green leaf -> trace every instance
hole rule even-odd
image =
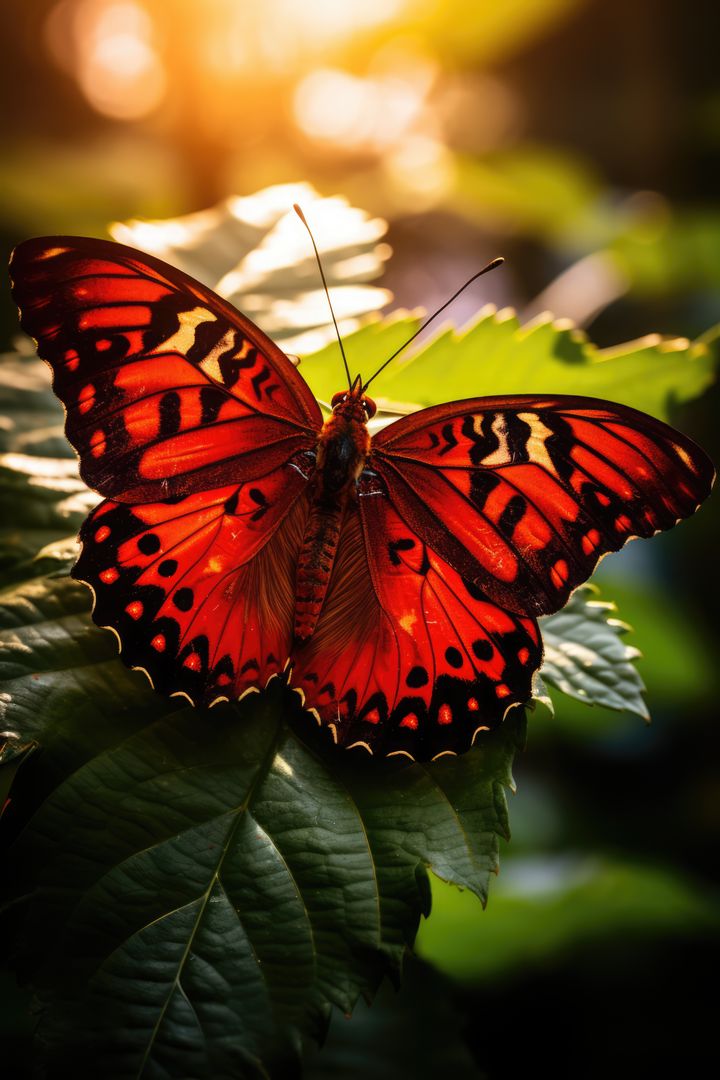
[[[77,548],[74,538],[83,520],[100,499],[79,479],[76,461],[63,458],[46,458],[12,453],[0,454],[0,513],[4,527],[0,528],[0,584],[26,576],[30,573],[48,572],[48,561],[58,558],[51,546],[61,539],[65,541],[64,553],[76,558]],[[43,556],[38,561],[35,556],[41,548]]]
[[[511,782],[510,763],[524,728],[519,714],[470,754],[426,766],[354,759],[330,746],[291,693],[278,684],[238,705],[199,711],[161,698],[116,659],[114,638],[89,623],[87,591],[66,577],[28,581],[0,595],[0,716],[3,728],[43,746],[23,767],[5,823],[10,838],[9,877],[18,933],[15,963],[49,1003],[43,1029],[54,1067],[82,1046],[100,1075],[197,1075],[255,1075],[286,1064],[302,1034],[320,1035],[332,1006],[350,1013],[359,994],[372,995],[384,973],[396,973],[429,903],[426,868],[485,897],[490,874],[497,869],[498,838],[508,834],[503,786]]]
[[[34,455],[75,460],[75,453],[63,434],[64,418],[62,406],[52,391],[48,366],[32,354],[25,351],[0,355],[0,454]]]
[[[540,620],[544,647],[544,659],[541,672],[543,682],[586,704],[603,706],[620,711],[629,711],[649,721],[649,714],[643,696],[645,686],[633,663],[641,654],[637,649],[626,644],[622,638],[631,628],[616,617],[617,608],[614,603],[598,600],[599,590],[591,585],[585,585],[575,590],[564,609]]]
[[[63,432],[64,419],[62,407],[52,391],[48,366],[36,358],[20,353],[0,355],[0,523],[0,585],[32,575],[46,573],[76,557],[77,549],[73,538],[87,514],[100,499],[80,479],[76,457]],[[61,550],[55,546],[57,541],[64,542]]]
[[[384,404],[413,402],[416,407],[427,407],[443,401],[498,394],[570,394],[597,397],[630,405],[667,420],[671,407],[689,401],[701,394],[713,382],[715,365],[711,342],[692,343],[682,338],[665,340],[656,334],[606,350],[598,350],[581,332],[547,315],[522,328],[515,314],[508,309],[498,312],[489,304],[472,325],[462,331],[444,330],[407,360],[398,360],[380,376],[374,390]],[[346,339],[346,353],[353,358],[353,367],[368,377],[390,353],[418,327],[416,318],[377,324]],[[327,378],[330,353],[326,351],[304,358],[302,372],[319,397],[330,393]],[[335,390],[339,385],[336,359]],[[382,340],[387,326],[388,340]]]
[[[360,329],[344,338],[345,351],[352,376],[359,372],[367,379],[374,370],[409,338],[420,325],[420,318],[400,311],[393,313],[385,319],[372,319]],[[329,402],[333,394],[344,388],[346,382],[341,356],[337,342],[331,342],[323,348],[303,357],[300,370],[316,397],[322,401]]]

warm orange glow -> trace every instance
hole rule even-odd
[[[443,142],[427,135],[415,134],[403,139],[383,161],[384,170],[393,187],[399,192],[412,196],[414,208],[427,208],[439,202],[452,187],[454,180],[454,169],[452,155]]]
[[[148,11],[135,0],[81,0],[74,4],[64,0],[50,12],[45,28],[48,45],[57,62],[75,77],[88,102],[99,112],[116,119],[132,121],[140,119],[153,111],[162,103],[166,89],[166,75],[154,42],[154,27]]]
[[[426,97],[434,78],[434,66],[418,59],[413,67],[399,72],[380,74],[376,77],[362,78],[337,69],[321,68],[312,71],[297,85],[293,105],[296,123],[304,133],[315,140],[343,144],[350,149],[381,150],[392,145],[414,125],[422,115]]]
[[[391,22],[406,6],[406,0],[305,0],[268,0],[256,5],[243,4],[235,0],[205,0],[202,38],[198,43],[205,63],[221,76],[231,74],[243,69],[283,72],[307,62],[308,58],[328,50],[366,30]]]
[[[57,0],[44,23],[45,41],[56,62],[74,79],[87,101],[99,114],[129,123],[156,114],[164,135],[173,134],[187,154],[205,146],[225,174],[217,180],[231,189],[244,184],[248,168],[271,180],[276,167],[283,177],[290,176],[285,158],[294,149],[331,158],[364,158],[390,208],[412,206],[416,213],[444,202],[457,184],[452,118],[463,115],[458,137],[492,147],[506,136],[516,122],[514,106],[498,80],[476,78],[471,86],[463,73],[449,83],[426,35],[416,29],[426,5],[400,0],[270,0],[254,5],[235,0],[177,0],[173,5],[156,0]],[[184,222],[189,243],[205,234],[209,223],[200,217]],[[158,234],[140,246],[183,244],[183,237]],[[272,131],[272,139],[260,149],[260,142]],[[258,153],[247,154],[248,146],[258,147]]]

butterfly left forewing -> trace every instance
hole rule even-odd
[[[589,577],[602,554],[619,549],[631,537],[649,537],[693,513],[709,493],[715,472],[709,459],[692,441],[658,420],[625,406],[588,398],[518,397],[469,399],[435,407],[410,415],[384,429],[374,440],[371,464],[379,475],[384,491],[410,528],[463,575],[484,590],[496,603],[519,613],[545,614],[562,608],[573,588]]]
[[[141,502],[203,490],[225,481],[230,474],[239,481],[260,477],[294,456],[312,449],[322,422],[320,411],[302,377],[281,351],[259,329],[209,289],[154,257],[108,241],[69,237],[30,239],[16,248],[11,263],[14,296],[20,308],[23,328],[37,340],[38,352],[53,368],[54,388],[66,408],[66,433],[80,455],[82,477],[100,494],[127,502]]]
[[[529,698],[533,672],[540,665],[542,650],[536,621],[503,610],[452,568],[407,527],[388,499],[377,493],[361,492],[357,506],[350,507],[343,529],[325,606],[311,641],[293,651],[292,684],[302,691],[306,706],[314,710],[340,746],[358,746],[373,753],[398,754],[423,760],[466,750],[480,732],[496,727],[509,708]]]

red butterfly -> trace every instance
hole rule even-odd
[[[527,701],[543,652],[536,616],[558,610],[606,552],[619,549],[632,535],[648,537],[692,514],[712,488],[713,464],[693,442],[665,424],[630,408],[595,399],[553,395],[473,398],[439,405],[396,420],[371,439],[366,423],[376,410],[359,377],[335,397],[327,420],[293,363],[259,329],[212,291],[155,258],[113,242],[58,236],[31,240],[16,248],[11,265],[23,325],[54,370],[54,389],[66,407],[68,437],[77,449],[83,480],[106,498],[81,527],[82,552],[72,573],[94,591],[94,621],[117,632],[126,664],[144,671],[158,690],[199,705],[240,698],[284,671],[308,708],[342,746],[426,759],[464,751],[514,705]]]

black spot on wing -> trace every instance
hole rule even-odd
[[[182,587],[173,594],[172,600],[177,609],[183,612],[187,612],[192,608],[194,601],[194,595],[193,590],[187,587]]]
[[[406,678],[406,683],[410,688],[417,689],[428,684],[429,678],[427,670],[424,667],[416,666],[411,669]]]
[[[485,639],[478,639],[472,643],[472,649],[474,654],[479,660],[488,661],[492,658],[494,651],[493,647],[489,640]]]
[[[181,422],[181,402],[180,395],[175,391],[169,391],[162,396],[159,407],[160,423],[160,435],[163,437],[169,437],[176,434],[180,430]]]
[[[526,513],[527,505],[525,498],[518,494],[511,498],[500,516],[498,523],[498,527],[503,536],[511,538],[516,527]]]
[[[204,386],[200,391],[201,417],[201,423],[206,424],[212,424],[217,418],[220,410],[223,404],[228,400],[227,396],[222,390],[217,387],[211,386]]]
[[[141,535],[137,542],[138,549],[145,555],[152,555],[159,551],[161,544],[159,537],[153,533],[146,533]]]
[[[470,474],[470,489],[469,496],[472,503],[478,510],[482,511],[490,495],[501,482],[500,477],[493,471],[481,467],[473,470]]]

